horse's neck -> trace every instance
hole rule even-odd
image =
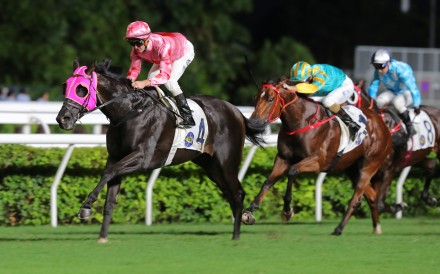
[[[329,118],[324,108],[321,104],[310,99],[302,98],[304,97],[299,96],[297,102],[288,106],[283,112],[280,118],[285,129],[290,130],[295,130],[306,127],[317,122],[317,121]]]
[[[134,95],[130,94],[130,90],[124,82],[115,79],[102,76],[98,74],[97,103],[97,105],[104,114],[111,120],[116,120],[127,113],[133,110],[134,106],[139,99],[136,100]]]

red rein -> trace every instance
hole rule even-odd
[[[274,86],[270,84],[266,84],[261,87],[274,90],[277,94],[276,101],[273,108],[268,117],[267,120],[271,123],[280,118],[281,114],[287,106],[288,106],[296,102],[298,99],[296,92],[292,92],[296,95],[294,99],[287,103],[286,104],[283,98],[282,98],[280,94],[280,90]],[[283,133],[288,135],[292,135],[305,132],[318,127],[326,123],[335,118],[335,116],[333,116],[323,120],[319,120],[316,118],[319,111],[319,107],[317,107],[316,110],[314,117],[309,120],[308,122],[308,126],[295,130],[292,131],[288,131],[282,130]],[[272,118],[275,112],[275,109],[278,104],[279,102],[281,106],[281,109],[278,116]],[[312,123],[312,121],[316,121],[316,123]]]

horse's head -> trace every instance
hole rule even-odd
[[[56,120],[61,128],[67,130],[72,130],[76,122],[86,113],[93,110],[97,105],[97,76],[94,71],[94,67],[88,68],[85,66],[80,66],[78,61],[75,59],[73,66],[73,75],[63,85],[63,92],[65,99],[62,107],[57,116]]]
[[[286,107],[295,102],[298,98],[296,93],[297,89],[294,85],[291,86],[287,84],[287,80],[283,80],[276,83],[270,82],[263,84],[256,96],[256,102],[255,109],[250,118],[253,123],[265,124],[270,123],[274,121],[279,118]]]

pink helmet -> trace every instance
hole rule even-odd
[[[151,30],[147,23],[146,23],[142,21],[137,21],[130,23],[127,28],[125,39],[134,38],[144,39],[145,38],[151,33]]]

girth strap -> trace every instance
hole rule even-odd
[[[334,168],[341,158],[344,152],[344,149],[340,150],[342,151],[337,152],[337,154],[336,154],[328,168],[323,172],[331,172],[333,168]]]

